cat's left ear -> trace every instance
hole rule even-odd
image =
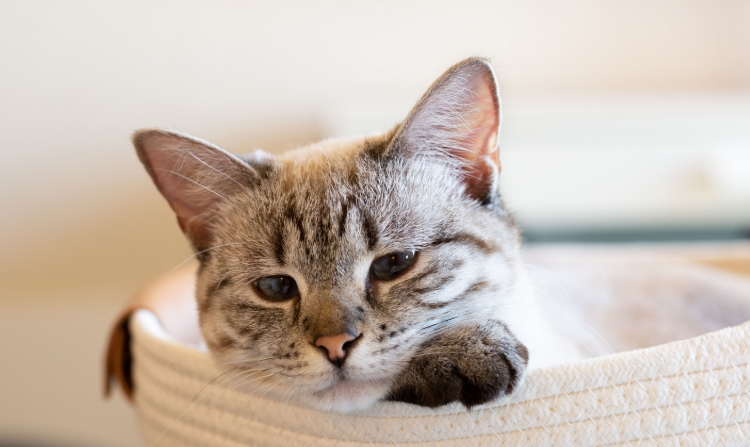
[[[423,96],[397,131],[386,151],[386,156],[429,157],[453,166],[458,169],[469,196],[485,204],[493,203],[496,192],[500,166],[498,140],[501,117],[497,83],[492,67],[486,59],[472,58],[456,64],[440,77]]]
[[[179,132],[159,129],[144,129],[133,134],[133,143],[141,161],[157,187],[175,212],[181,229],[191,241],[196,251],[201,252],[209,247],[212,239],[211,226],[216,205],[221,202],[232,203],[233,196],[253,186],[261,177],[261,173],[250,164],[261,165],[261,160],[243,159],[205,141]]]

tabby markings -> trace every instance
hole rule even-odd
[[[458,233],[453,236],[438,240],[433,243],[433,245],[439,245],[453,243],[470,245],[477,249],[484,254],[488,255],[499,252],[502,249],[494,243],[489,241],[486,241],[478,237],[468,233]]]

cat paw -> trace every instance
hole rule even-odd
[[[510,394],[521,380],[528,363],[528,351],[502,323],[494,321],[481,325],[466,325],[456,327],[429,340],[423,344],[395,382],[387,398],[391,401],[400,401],[430,407],[436,407],[459,401],[468,408],[490,401],[502,395]]]

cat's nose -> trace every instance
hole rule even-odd
[[[327,352],[330,361],[340,366],[347,355],[347,351],[353,347],[352,343],[359,338],[359,334],[355,335],[346,332],[332,336],[320,336],[315,341],[315,346],[324,348]]]

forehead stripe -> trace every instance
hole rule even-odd
[[[369,212],[363,210],[362,215],[362,225],[364,234],[367,241],[367,245],[369,250],[373,250],[377,244],[379,235],[377,228],[373,219]]]
[[[498,245],[491,241],[487,241],[469,233],[461,232],[450,237],[439,239],[434,242],[433,245],[437,245],[453,243],[468,245],[470,245],[487,255],[499,252],[501,249]]]

